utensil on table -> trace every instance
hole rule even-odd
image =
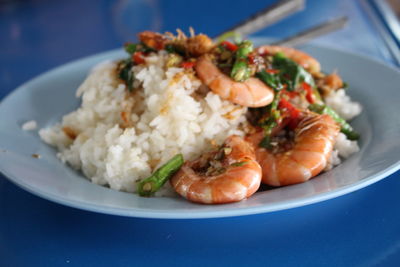
[[[295,46],[303,44],[315,38],[337,30],[342,28],[347,25],[348,19],[346,16],[341,17],[330,20],[306,30],[299,33],[295,35],[279,41],[273,43],[270,45],[289,46]]]
[[[266,8],[247,18],[233,27],[216,36],[213,40],[218,40],[219,37],[229,32],[234,32],[239,35],[246,36],[256,32],[290,15],[303,9],[304,7],[304,0],[282,0],[273,5]],[[272,43],[272,45],[293,46],[303,44],[315,38],[342,28],[348,23],[348,19],[345,15],[341,17],[335,18],[301,32],[282,40]]]
[[[252,15],[231,28],[226,30],[214,37],[214,39],[218,39],[218,37],[223,35],[228,32],[232,32],[233,31],[243,36],[246,36],[258,31],[294,13],[304,9],[304,0],[281,0],[271,6],[269,6],[262,10]]]

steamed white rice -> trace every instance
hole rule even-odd
[[[348,95],[346,94],[345,89],[341,89],[334,91],[334,90],[329,93],[324,99],[325,103],[338,113],[339,117],[340,116],[346,120],[350,120],[357,116],[361,113],[362,109],[362,107],[360,103],[352,101]]]
[[[63,162],[82,172],[94,183],[108,186],[116,190],[135,192],[137,181],[147,177],[159,166],[163,164],[177,153],[183,153],[185,160],[191,160],[219,145],[230,135],[235,134],[243,136],[242,128],[246,121],[245,114],[247,109],[224,100],[210,91],[204,96],[199,97],[196,92],[202,84],[194,75],[181,68],[164,69],[167,54],[162,51],[146,58],[147,64],[133,67],[137,83],[142,83],[142,88],[131,94],[127,93],[126,85],[117,78],[115,62],[106,62],[96,66],[77,91],[76,96],[82,98],[82,104],[78,109],[64,116],[61,123],[39,131],[40,137],[47,143],[56,147],[59,151],[58,156]],[[342,116],[349,119],[361,113],[361,105],[350,100],[342,89],[326,97],[326,102]],[[359,149],[356,141],[347,140],[346,135],[340,134],[326,170],[340,163],[340,157],[347,157]],[[131,109],[130,119],[133,124],[129,127],[121,127],[124,123],[121,114]],[[76,132],[76,139],[69,138],[63,129],[65,126]],[[172,192],[167,184],[158,195],[166,195]]]
[[[22,124],[21,128],[25,131],[29,131],[36,130],[37,126],[37,122],[35,120],[32,120],[28,121]]]
[[[133,70],[137,79],[143,84],[143,90],[139,90],[134,96],[127,96],[125,84],[116,79],[116,63],[108,62],[96,67],[77,91],[77,97],[82,97],[82,104],[80,108],[64,116],[61,123],[52,127],[40,130],[39,134],[45,142],[57,147],[59,151],[58,156],[62,161],[83,172],[92,182],[103,185],[108,185],[113,189],[131,192],[135,191],[135,182],[150,175],[154,169],[166,162],[177,153],[182,153],[187,160],[193,159],[223,142],[230,134],[244,135],[238,125],[246,121],[244,114],[247,109],[223,100],[212,92],[208,92],[205,97],[196,97],[195,92],[201,84],[198,79],[179,68],[170,68],[164,71],[165,52],[159,53],[146,58],[147,66],[135,66]],[[132,105],[133,111],[131,117],[134,126],[124,129],[119,126],[122,124],[121,113]],[[61,128],[68,126],[78,134],[75,140],[70,139]]]

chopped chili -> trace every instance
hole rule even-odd
[[[299,93],[295,91],[289,91],[285,89],[283,91],[282,89],[282,94],[286,95],[289,99],[291,99],[299,95]]]
[[[248,62],[251,64],[256,64],[256,59],[254,54],[252,53],[251,52],[248,56]]]
[[[192,68],[194,67],[196,63],[192,61],[185,61],[187,62],[183,62],[182,61],[181,66],[186,69]]]
[[[306,91],[306,98],[309,103],[312,104],[315,102],[315,98],[314,96],[312,87],[308,84],[308,83],[304,82],[302,84],[303,89]]]
[[[281,98],[281,99],[278,105],[279,109],[286,111],[286,113],[288,117],[288,125],[290,129],[295,129],[297,126],[299,122],[301,113],[299,109],[294,106],[288,101],[284,98]]]
[[[237,50],[238,48],[238,46],[228,41],[224,41],[220,43],[222,44],[221,45],[227,49],[233,52]]]
[[[136,64],[141,64],[145,63],[144,56],[143,52],[135,52],[134,54],[133,52],[132,59]]]

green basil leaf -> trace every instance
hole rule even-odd
[[[292,60],[284,56],[280,52],[279,54],[274,55],[272,64],[274,69],[278,69],[280,78],[282,83],[287,85],[287,91],[293,91],[303,82],[309,83],[312,87],[316,86],[314,80],[311,74],[298,64]]]
[[[126,44],[125,45],[125,51],[130,54],[132,54],[136,52],[137,46],[137,45],[132,43],[128,43]]]
[[[131,70],[133,65],[133,62],[129,60],[122,64],[125,64],[121,69],[119,73],[119,78],[125,82],[129,91],[131,92],[133,90],[133,86],[134,78],[135,80],[134,74]]]
[[[281,90],[283,87],[282,83],[281,83],[279,75],[269,73],[264,70],[260,71],[261,72],[256,73],[256,76],[262,81],[273,89],[277,91]]]
[[[174,53],[178,54],[182,56],[185,56],[186,52],[183,48],[172,44],[167,44],[164,49],[169,53]]]

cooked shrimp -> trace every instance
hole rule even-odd
[[[206,35],[202,34],[197,34],[199,35],[194,35],[188,38],[186,42],[188,51],[191,55],[196,56],[200,56],[210,51],[213,46],[213,43],[211,39]]]
[[[208,55],[204,55],[197,60],[195,68],[198,76],[211,90],[222,98],[243,106],[252,107],[260,107],[268,105],[272,102],[274,95],[273,90],[257,78],[250,78],[243,82],[237,82],[232,79],[220,71],[216,65],[214,65],[211,59]]]
[[[163,49],[167,41],[166,37],[163,35],[162,34],[150,31],[145,31],[138,34],[138,36],[139,40],[147,46],[157,50]]]
[[[324,95],[326,95],[333,91],[343,88],[344,84],[341,78],[336,72],[330,74],[325,76],[319,80],[317,81],[317,85]]]
[[[189,30],[190,32],[190,37],[186,39],[186,45],[189,53],[192,55],[197,57],[207,53],[214,47],[213,41],[206,35],[204,34],[200,34],[196,35],[193,28],[191,26]]]
[[[342,88],[343,88],[343,82],[340,76],[336,73],[332,73],[324,77],[324,83],[325,85],[330,87],[331,89],[336,90]]]
[[[270,46],[266,45],[257,48],[257,53],[262,54],[269,54],[273,55],[278,53],[281,52],[287,57],[291,59],[300,65],[312,74],[319,73],[321,69],[320,64],[316,59],[305,53],[299,50],[294,49],[289,47],[275,46]]]
[[[256,149],[256,158],[262,168],[262,182],[269,185],[276,186],[282,186],[304,182],[320,173],[325,167],[330,156],[337,136],[339,132],[339,127],[333,119],[328,115],[321,115],[307,114],[300,122],[295,131],[294,141],[290,149],[284,149],[284,151],[275,152],[257,146],[263,137],[262,130],[248,137],[248,141],[251,142]]]
[[[194,161],[185,162],[179,171],[170,180],[172,186],[180,195],[193,202],[208,204],[220,204],[240,201],[250,196],[258,190],[261,182],[261,166],[256,162],[253,147],[240,137],[232,135],[228,138],[222,148],[216,152],[212,152]]]
[[[177,37],[171,33],[162,34],[155,32],[149,31],[145,31],[138,34],[139,40],[147,46],[157,50],[163,49],[168,44],[176,45],[187,51],[191,55],[196,57],[202,55],[206,53],[214,46],[212,41],[207,35],[201,34],[195,35],[195,34],[192,28],[190,32],[192,36],[188,37],[179,29],[176,31],[178,32]]]

